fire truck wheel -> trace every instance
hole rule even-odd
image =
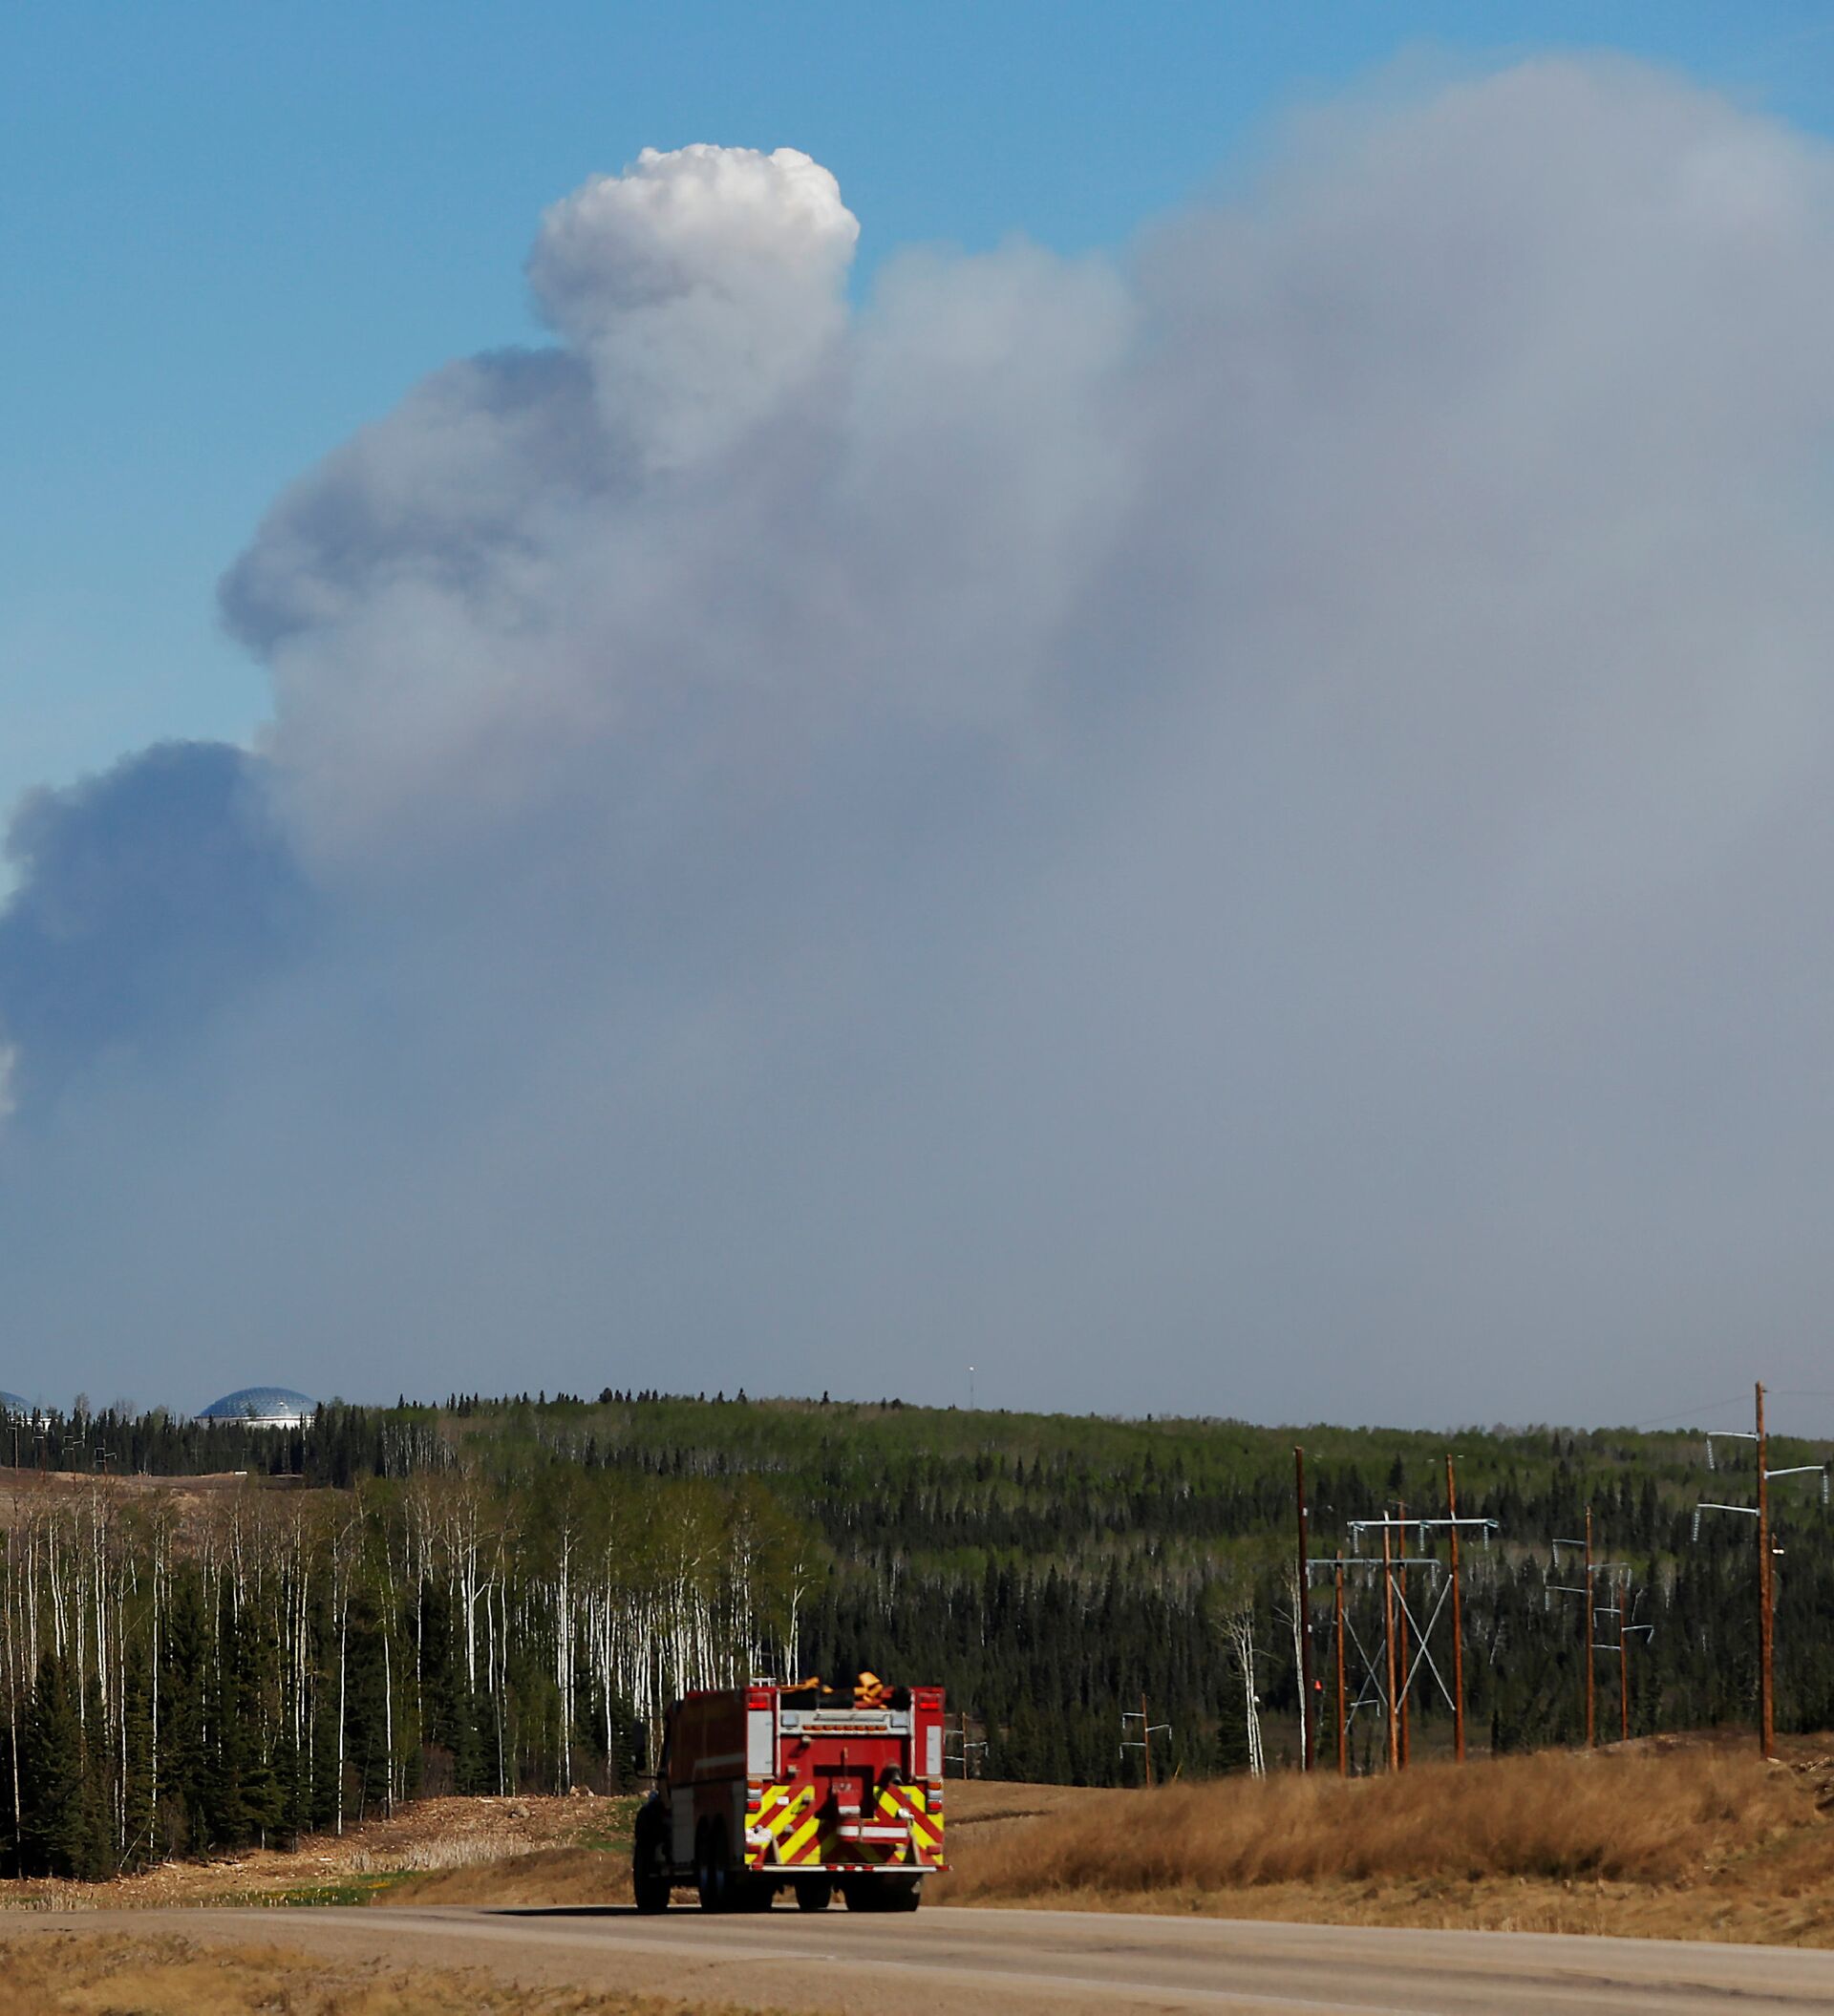
[[[666,1824],[658,1809],[641,1808],[633,1831],[632,1884],[635,1906],[639,1913],[650,1914],[666,1910],[671,1902],[672,1874],[669,1862]]]
[[[704,1822],[697,1837],[695,1862],[696,1886],[700,1907],[709,1913],[731,1910],[733,1903],[733,1887],[727,1860],[725,1829],[720,1821]]]
[[[798,1908],[804,1911],[819,1911],[828,1909],[832,1899],[834,1887],[831,1881],[805,1880],[797,1881],[793,1886]]]

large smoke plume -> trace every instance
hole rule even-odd
[[[14,822],[19,890],[0,924],[0,1237],[18,1385],[187,1400],[257,1370],[330,1392],[621,1384],[956,1397],[969,1361],[995,1402],[1433,1419],[1645,1416],[1807,1366],[1825,1284],[1834,957],[1820,920],[1830,873],[1834,191],[1822,147],[1673,79],[1632,68],[1549,62],[1309,124],[1230,200],[1157,223],[1120,257],[900,255],[849,305],[855,223],[827,171],[793,150],[649,153],[546,213],[527,270],[554,345],[449,364],[283,495],[223,585],[227,621],[272,673],[275,718],[260,753],[158,750]]]

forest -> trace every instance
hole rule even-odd
[[[681,1690],[753,1677],[872,1670],[949,1689],[952,1772],[1098,1784],[1139,1780],[1143,1708],[1156,1777],[1280,1768],[1297,1761],[1302,1629],[1310,1633],[1320,1762],[1335,1768],[1338,1553],[1352,1770],[1384,1768],[1387,1640],[1380,1535],[1352,1520],[1444,1517],[1449,1454],[1458,1472],[1461,1557],[1462,1682],[1474,1751],[1581,1742],[1589,1664],[1598,1738],[1749,1719],[1757,1687],[1754,1521],[1697,1505],[1754,1503],[1753,1446],[1692,1432],[1269,1430],[1226,1420],[1079,1417],[604,1390],[597,1397],[451,1395],[442,1406],[326,1406],[298,1432],[109,1411],[0,1419],[6,1537],[0,1601],[0,1871],[99,1878],[163,1858],[339,1829],[417,1794],[629,1790],[643,1781],[663,1704]],[[1834,1550],[1817,1444],[1775,1440],[1771,1467],[1806,1469],[1776,1483],[1778,1727],[1834,1727]],[[1441,1754],[1451,1740],[1447,1532],[1390,1528],[1408,1562],[1398,1629],[1411,1754]],[[1293,1450],[1306,1448],[1313,1580],[1298,1601]],[[1589,1512],[1594,1542],[1589,1637],[1580,1539]]]

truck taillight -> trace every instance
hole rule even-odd
[[[922,1774],[928,1778],[938,1779],[943,1776],[943,1728],[939,1722],[931,1722],[926,1732],[925,1761]]]

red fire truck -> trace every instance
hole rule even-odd
[[[768,1909],[778,1890],[789,1889],[800,1909],[826,1909],[837,1888],[849,1910],[916,1910],[927,1872],[944,1869],[944,1692],[939,1687],[892,1687],[866,1674],[842,1687],[765,1684],[689,1694],[668,1708],[656,1789],[638,1813],[633,1844],[633,1892],[640,1912],[667,1909],[673,1887],[693,1885],[703,1910]]]

